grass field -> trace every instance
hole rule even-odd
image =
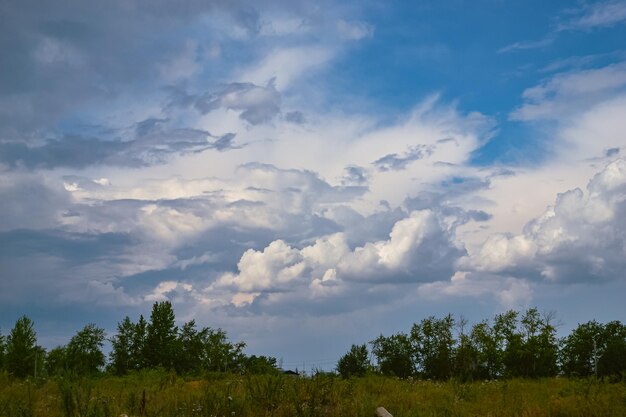
[[[247,416],[373,416],[377,406],[383,406],[396,417],[415,416],[626,416],[626,383],[601,383],[593,379],[574,379],[556,378],[541,380],[509,380],[473,383],[416,381],[399,380],[375,375],[349,380],[327,375],[304,378],[280,375],[242,376],[223,374],[213,374],[198,378],[181,378],[166,372],[151,371],[122,377],[105,376],[87,379],[58,378],[46,381],[11,381],[8,377],[0,375],[0,416],[44,416],[49,417],[72,416],[222,416],[226,417]]]

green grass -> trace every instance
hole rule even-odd
[[[122,416],[222,416],[226,417],[263,416],[363,416],[372,417],[377,406],[383,406],[396,417],[414,416],[626,416],[626,383],[601,383],[593,379],[576,379],[555,378],[540,380],[515,380],[463,383],[452,380],[447,382],[410,381],[372,375],[364,378],[345,380],[326,375],[304,378],[277,375],[245,376],[222,374],[210,374],[200,378],[182,378],[168,372],[149,371],[122,377],[103,376],[87,379],[58,378],[45,381],[23,381],[11,380],[5,375],[0,375],[0,416],[91,417]]]

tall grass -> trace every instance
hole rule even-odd
[[[121,377],[104,376],[96,378],[84,379],[67,376],[45,381],[17,381],[0,374],[0,416],[88,417],[151,416],[243,417],[248,416],[304,417],[323,416],[373,416],[376,407],[383,406],[396,417],[411,416],[626,416],[626,383],[605,383],[592,379],[575,379],[555,378],[540,380],[512,380],[466,383],[454,380],[438,382],[402,380],[374,375],[357,379],[345,380],[322,374],[309,378],[280,375],[245,376],[222,374],[208,374],[200,378],[181,378],[165,371],[148,371]]]

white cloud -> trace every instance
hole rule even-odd
[[[289,287],[295,279],[300,277],[306,267],[301,254],[298,250],[290,247],[281,240],[273,242],[261,252],[250,249],[243,254],[238,264],[239,274],[225,274],[218,283],[222,285],[233,286],[242,292],[254,292],[262,290],[281,290]]]
[[[590,108],[594,104],[615,96],[626,87],[626,63],[621,62],[600,68],[558,74],[538,85],[524,91],[523,96],[525,103],[510,115],[511,119],[523,121],[565,119],[567,115],[574,115],[582,110]]]
[[[578,16],[558,26],[558,30],[587,30],[602,27],[609,27],[626,21],[626,2],[622,0],[610,0],[606,1],[601,1],[589,4],[577,10],[571,11]]]
[[[362,21],[347,21],[342,19],[337,22],[337,29],[340,35],[345,38],[351,40],[360,40],[364,38],[368,38],[373,36],[375,30],[374,26],[366,22]]]
[[[334,56],[336,52],[328,47],[317,45],[307,45],[305,46],[279,48],[274,50],[268,54],[259,62],[242,71],[236,78],[245,81],[249,81],[259,85],[265,84],[270,80],[275,79],[276,87],[279,91],[287,90],[295,81],[312,73],[324,67]]]
[[[476,299],[488,297],[492,297],[499,302],[501,308],[508,309],[519,309],[529,304],[533,295],[533,290],[532,286],[527,280],[510,277],[503,277],[495,275],[471,273],[466,271],[457,271],[448,282],[438,282],[421,284],[418,288],[417,292],[419,296],[428,299],[439,300],[443,300],[447,298],[464,298],[468,297]]]
[[[550,36],[536,41],[521,41],[515,42],[506,46],[502,48],[497,51],[499,53],[505,53],[519,50],[523,50],[543,48],[549,46],[554,42],[554,38]]]
[[[428,210],[414,211],[405,219],[399,221],[394,225],[387,241],[368,243],[362,247],[358,247],[352,252],[343,257],[337,267],[338,273],[343,278],[360,281],[386,281],[390,280],[413,281],[432,281],[447,278],[452,271],[452,265],[458,256],[462,253],[462,249],[458,248],[451,242],[453,237],[432,211]]]
[[[463,252],[452,241],[454,232],[446,229],[432,211],[415,211],[394,225],[387,240],[372,242],[351,250],[342,232],[316,239],[315,243],[299,250],[288,245],[282,240],[274,241],[261,251],[251,249],[245,252],[238,263],[238,273],[225,273],[212,288],[217,291],[227,289],[234,293],[233,303],[242,303],[242,293],[252,294],[254,298],[265,292],[291,292],[308,288],[312,298],[334,296],[347,290],[349,281],[356,282],[361,281],[385,284],[401,282],[421,282],[447,279],[452,273],[453,264]],[[273,298],[279,300],[280,295]]]
[[[587,186],[587,194],[578,188],[559,194],[554,206],[548,208],[543,215],[528,223],[520,235],[498,235],[490,237],[478,250],[470,250],[470,255],[460,262],[460,268],[513,275],[556,282],[569,282],[573,281],[592,282],[621,279],[623,270],[626,265],[626,228],[626,160],[618,159],[594,176]]]

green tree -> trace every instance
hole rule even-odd
[[[479,353],[471,334],[466,333],[467,320],[462,316],[457,322],[458,332],[458,344],[455,348],[453,354],[453,375],[465,382],[476,378],[482,378],[483,376],[478,373]]]
[[[92,374],[98,372],[105,363],[105,356],[102,350],[105,338],[105,334],[104,329],[98,327],[93,323],[87,325],[75,334],[65,348],[66,364],[67,368],[81,375]]]
[[[5,344],[5,339],[0,330],[0,369],[3,369],[4,367],[4,359],[6,347]]]
[[[242,350],[246,347],[244,342],[233,343],[228,340],[226,332],[219,328],[217,329],[207,329],[207,333],[203,333],[203,353],[202,357],[203,369],[215,372],[224,372],[228,371],[232,372],[241,370],[244,363],[245,357]]]
[[[204,328],[198,331],[196,327],[195,320],[191,320],[183,325],[179,331],[178,340],[178,353],[176,359],[176,372],[183,374],[199,370],[202,365],[202,359],[205,348],[204,343],[208,336],[210,329]]]
[[[278,373],[277,365],[277,361],[275,357],[259,356],[251,355],[253,356],[246,357],[243,362],[243,372],[246,374],[274,374]]]
[[[611,321],[603,326],[603,330],[601,336],[599,351],[598,368],[598,375],[602,377],[608,376],[613,377],[619,377],[626,374],[626,327],[620,321]]]
[[[132,334],[130,346],[130,370],[138,370],[146,368],[148,365],[148,361],[146,357],[146,352],[148,328],[148,324],[143,315],[140,315],[138,322],[134,326],[134,330]]]
[[[540,325],[539,333],[534,344],[535,368],[533,377],[549,377],[557,375],[558,371],[558,340],[556,334],[556,327],[553,322],[555,315],[554,313],[547,313],[543,315]]]
[[[413,348],[416,355],[417,364],[421,369],[424,377],[434,379],[443,380],[447,379],[451,376],[452,368],[452,355],[455,342],[452,332],[455,321],[451,314],[449,314],[443,318],[438,319],[433,316],[423,319],[418,325],[417,323],[412,326],[410,337]]]
[[[136,327],[127,315],[117,326],[117,334],[110,339],[111,343],[111,351],[109,355],[110,361],[109,368],[110,366],[111,371],[118,375],[122,375],[133,369],[133,359],[132,354],[133,348],[132,344]]]
[[[46,356],[45,367],[47,372],[49,376],[53,376],[61,374],[65,370],[67,369],[66,358],[66,350],[64,346],[59,346],[52,349],[48,352]]]
[[[372,346],[372,353],[376,356],[379,369],[382,374],[396,376],[401,378],[405,378],[415,374],[415,366],[413,360],[413,349],[410,338],[405,333],[399,333],[388,337],[381,335],[370,343]]]
[[[602,325],[593,320],[586,323],[580,324],[566,337],[560,340],[561,347],[559,355],[559,361],[562,371],[569,376],[589,376],[595,374],[595,361],[597,358],[596,343],[600,340],[604,329]]]
[[[368,351],[366,345],[352,345],[349,351],[339,359],[336,368],[338,373],[344,378],[349,378],[353,376],[364,376],[370,367],[370,363],[368,357]]]
[[[36,347],[36,333],[33,328],[34,324],[27,316],[22,316],[17,321],[7,337],[6,345],[5,366],[8,372],[16,377],[22,378],[34,374],[36,364],[39,359],[38,356],[42,351]]]
[[[550,313],[541,315],[536,308],[530,308],[522,315],[518,328],[513,327],[517,320],[513,320],[511,314],[511,321],[507,322],[504,333],[506,338],[506,348],[504,352],[504,362],[507,375],[513,377],[532,377],[530,378],[553,376],[557,373],[557,358],[558,348],[556,336],[556,328],[553,324],[554,314]]]
[[[470,336],[471,344],[476,351],[476,362],[474,372],[474,377],[480,379],[494,379],[500,377],[503,371],[502,356],[502,348],[503,338],[485,319],[473,326]]]
[[[176,361],[177,335],[178,329],[175,323],[175,315],[171,304],[168,300],[161,302],[154,302],[147,330],[146,338],[143,351],[147,367],[163,367],[169,369],[173,369]]]

